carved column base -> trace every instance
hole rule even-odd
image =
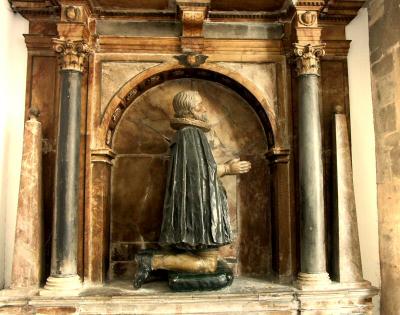
[[[39,291],[41,296],[78,296],[82,288],[82,283],[80,278],[77,274],[72,276],[55,277],[51,276],[47,279],[46,285],[43,290]]]
[[[325,272],[321,273],[306,273],[300,272],[298,275],[297,282],[296,280],[295,286],[299,289],[303,290],[312,289],[320,289],[327,288],[331,285],[331,281],[329,277],[329,274]]]

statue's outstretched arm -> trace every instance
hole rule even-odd
[[[223,164],[219,164],[217,167],[217,173],[218,177],[222,177],[226,175],[236,175],[246,173],[250,171],[251,167],[251,163],[248,161],[240,161],[240,159],[239,158],[235,158]]]

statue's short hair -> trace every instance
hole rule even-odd
[[[181,118],[184,117],[188,117],[193,116],[193,107],[197,104],[195,103],[196,99],[196,98],[200,97],[200,95],[197,91],[191,90],[186,90],[180,92],[176,94],[173,100],[173,106],[175,113],[175,117]]]

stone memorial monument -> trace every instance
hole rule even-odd
[[[24,181],[21,186],[14,265],[14,287],[18,294],[4,290],[0,300],[4,313],[65,314],[250,314],[369,314],[373,310],[372,299],[378,291],[363,279],[356,228],[357,222],[351,182],[350,149],[344,122],[349,120],[347,52],[350,46],[344,29],[365,1],[332,1],[148,0],[126,1],[104,0],[22,1],[10,0],[11,8],[29,20],[29,33],[24,35],[27,49],[26,120],[30,105],[37,103],[43,137],[41,154],[35,153],[36,161],[43,160],[41,168],[23,163],[23,174],[36,179]],[[332,124],[336,105],[344,106],[335,128]],[[147,283],[160,274],[168,276],[168,287],[162,282]],[[32,239],[40,223],[43,227],[43,239]],[[21,249],[34,243],[28,257]]]

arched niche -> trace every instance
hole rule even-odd
[[[196,69],[185,69],[169,76],[161,74],[147,80],[148,87],[135,88],[131,94],[126,96],[123,106],[111,120],[114,124],[109,127],[107,140],[116,154],[112,170],[111,185],[110,278],[131,278],[135,270],[134,255],[138,249],[156,247],[160,229],[168,159],[169,140],[173,135],[174,131],[168,123],[173,116],[172,99],[177,92],[186,89],[194,89],[199,91],[208,109],[208,115],[213,130],[207,134],[217,162],[224,162],[234,157],[249,160],[253,163],[252,172],[238,177],[226,177],[222,179],[227,191],[230,209],[231,224],[234,235],[234,242],[230,245],[221,248],[221,252],[239,275],[265,275],[271,273],[272,265],[270,173],[265,155],[274,142],[271,125],[265,112],[254,96],[234,81],[203,70],[203,77]]]
[[[281,138],[277,129],[276,118],[271,106],[265,99],[253,83],[245,79],[236,72],[214,65],[202,65],[201,68],[182,68],[179,66],[167,64],[148,69],[130,80],[117,92],[108,104],[106,109],[102,117],[98,135],[99,140],[104,138],[104,144],[108,147],[113,147],[114,131],[127,107],[149,89],[169,80],[173,80],[183,78],[196,78],[219,83],[234,91],[242,97],[253,109],[259,118],[267,138],[268,145],[271,149],[274,145],[278,145],[277,140]]]

